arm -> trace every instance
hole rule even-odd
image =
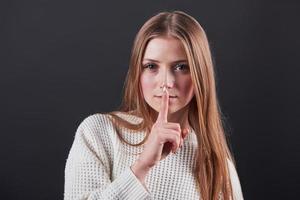
[[[75,136],[75,138],[68,156],[65,168],[65,177],[64,200],[96,200],[104,199],[109,200],[122,199],[126,200],[143,199],[150,199],[150,194],[134,174],[129,166],[124,170],[122,174],[113,181],[110,180],[110,171],[109,162],[103,146],[96,137],[95,131],[89,128],[87,120],[84,120],[77,130]]]

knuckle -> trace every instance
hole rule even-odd
[[[178,129],[180,132],[181,127],[180,129],[180,124],[176,124],[177,131]]]
[[[180,143],[180,137],[177,133],[177,131],[175,135],[174,133],[174,140],[177,142],[175,143]]]
[[[181,131],[181,128],[179,123],[172,123],[171,126],[172,124],[172,129],[179,131]]]
[[[180,136],[178,134],[177,137],[176,136],[178,144],[180,144]]]
[[[177,138],[180,138],[180,133],[181,135],[180,131],[179,131],[173,130],[175,131],[172,131],[174,135],[176,135]]]
[[[173,138],[176,143],[176,144],[180,142],[180,140],[178,136],[176,135],[174,135]]]

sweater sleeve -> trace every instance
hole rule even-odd
[[[238,175],[235,167],[233,163],[228,158],[228,165],[229,171],[231,182],[232,187],[233,191],[233,200],[242,200],[244,199],[243,196],[241,187]]]
[[[87,119],[81,123],[76,132],[75,137],[66,162],[65,171],[64,200],[98,200],[102,199],[111,200],[122,199],[126,200],[145,199],[151,199],[151,195],[134,174],[129,166],[115,179],[111,182],[110,175],[110,170],[107,152],[106,154],[102,143],[97,140],[93,129],[89,128],[90,124]]]

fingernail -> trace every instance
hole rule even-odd
[[[163,91],[165,94],[166,90],[166,86],[163,86]]]

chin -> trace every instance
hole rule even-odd
[[[175,113],[183,108],[184,107],[169,107],[169,114],[171,114]]]
[[[169,106],[169,114],[171,114],[175,113],[180,110],[184,108],[184,106],[170,105]],[[160,106],[158,105],[150,105],[151,108],[157,112],[161,111],[160,110]]]

